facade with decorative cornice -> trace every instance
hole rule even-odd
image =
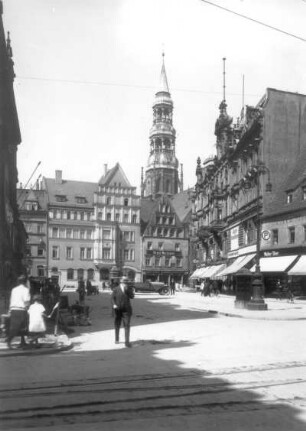
[[[199,158],[196,171],[197,179],[193,196],[193,217],[198,239],[198,266],[206,267],[212,264],[220,264],[220,270],[215,276],[230,276],[243,267],[252,269],[257,257],[257,245],[259,245],[261,269],[264,275],[267,292],[274,288],[275,278],[283,276],[294,262],[290,258],[277,261],[272,268],[272,261],[263,261],[264,251],[273,250],[273,243],[267,241],[265,230],[273,231],[273,226],[266,221],[274,202],[278,201],[280,193],[284,193],[284,185],[306,147],[306,96],[268,88],[264,96],[255,107],[246,107],[235,124],[227,113],[225,100],[220,104],[220,114],[216,124],[215,132],[217,140],[217,154],[202,163]],[[292,252],[289,242],[285,240],[283,249],[279,256],[290,256]],[[205,279],[205,267],[202,272]],[[289,216],[288,225],[292,222]]]

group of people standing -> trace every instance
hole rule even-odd
[[[41,299],[40,295],[34,295],[31,299],[30,289],[27,283],[28,281],[26,275],[20,275],[17,280],[17,286],[12,289],[10,298],[9,311],[9,322],[6,340],[7,345],[10,349],[12,348],[11,343],[14,337],[19,336],[22,338],[21,339],[19,347],[24,348],[28,345],[25,340],[25,335],[30,335],[30,344],[35,343],[36,346],[39,346],[38,339],[46,333],[46,327],[45,318],[46,320],[45,308],[41,303]]]
[[[221,288],[219,281],[217,280],[204,279],[201,284],[200,287],[201,292],[201,296],[217,296],[220,294]]]

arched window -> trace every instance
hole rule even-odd
[[[107,213],[106,218],[107,221],[111,221],[111,213]]]

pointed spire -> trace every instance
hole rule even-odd
[[[158,92],[165,92],[170,93],[168,84],[166,72],[164,60],[165,53],[163,51],[162,54],[162,67],[160,77]]]

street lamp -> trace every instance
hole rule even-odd
[[[266,191],[271,193],[272,189],[272,185],[270,179],[270,172],[263,162],[259,162],[256,166],[252,166],[250,170],[250,176],[255,179],[256,183],[256,188],[257,192],[256,196],[257,212],[257,232],[256,245],[255,268],[255,272],[253,277],[252,286],[252,295],[251,299],[247,304],[247,309],[252,310],[267,310],[267,305],[263,298],[263,288],[262,275],[260,269],[260,249],[261,233],[260,210],[260,176],[267,173],[268,175],[268,181],[266,184]]]

